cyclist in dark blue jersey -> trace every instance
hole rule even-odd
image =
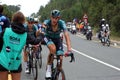
[[[67,48],[68,51],[71,51],[71,45],[69,35],[67,31],[66,25],[64,21],[60,19],[61,15],[60,17],[60,11],[58,10],[53,10],[52,9],[50,18],[49,20],[45,20],[43,24],[43,27],[45,27],[45,34],[46,38],[45,36],[44,41],[46,42],[47,46],[48,47],[50,52],[48,56],[47,65],[46,78],[51,78],[51,65],[53,61],[53,58],[55,54],[58,55],[63,55],[64,51],[63,50],[63,43],[60,35],[62,31],[66,40]],[[62,62],[63,56],[61,56],[60,59],[61,61]],[[61,67],[62,67],[62,63],[61,63]]]
[[[2,14],[4,9],[2,5],[0,5],[0,32],[1,34],[2,30],[3,32],[6,27],[10,27],[10,22],[8,18]]]

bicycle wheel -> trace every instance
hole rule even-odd
[[[42,66],[42,58],[41,49],[39,47],[38,52],[37,54],[39,55],[37,55],[38,59],[37,57],[39,68],[43,67]]]
[[[37,62],[36,58],[33,58],[32,61],[32,72],[34,80],[37,80],[38,76],[38,71]]]
[[[56,73],[55,78],[55,80],[66,80],[65,74],[63,68],[62,70],[58,70]]]
[[[106,42],[108,47],[110,46],[110,40],[106,40],[108,41]]]

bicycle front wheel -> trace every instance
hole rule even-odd
[[[32,68],[32,72],[34,80],[37,80],[38,76],[38,72],[37,61],[36,59],[33,59]]]
[[[63,69],[59,71],[58,71],[56,75],[55,76],[55,80],[66,80],[65,74]]]
[[[41,49],[39,47],[38,51],[38,55],[37,56],[38,58],[37,57],[39,67],[40,69],[42,66],[42,58]]]
[[[108,39],[107,42],[106,41],[108,48],[110,45],[110,41]]]

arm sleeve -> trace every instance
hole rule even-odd
[[[33,37],[28,34],[27,35],[27,40],[26,44],[30,44],[34,45],[39,44],[40,40],[41,41],[40,37]]]

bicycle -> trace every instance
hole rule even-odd
[[[109,47],[110,46],[110,42],[109,35],[107,33],[103,32],[102,34],[101,41],[104,47],[105,45],[105,44]]]
[[[32,72],[34,80],[37,80],[38,76],[38,69],[37,65],[38,67],[37,63],[38,59],[37,61],[37,56],[38,54],[34,52],[34,48],[36,47],[30,44],[27,45],[28,54],[29,52],[28,57],[28,63],[29,73],[27,74],[31,74]]]
[[[54,59],[57,60],[56,65],[56,67],[54,62],[53,61],[51,68],[52,72],[51,77],[52,75],[51,79],[45,79],[48,80],[66,80],[65,74],[63,69],[60,69],[60,57],[61,55],[57,56],[58,55],[54,56]],[[68,53],[70,54],[67,53],[63,55],[62,56],[69,57],[67,56],[71,56],[71,58],[70,62],[76,61],[75,60],[73,53]]]

